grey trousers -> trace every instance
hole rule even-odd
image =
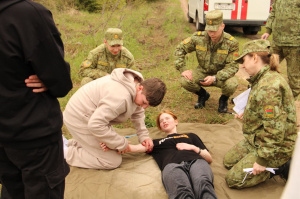
[[[162,172],[162,180],[167,193],[168,193],[169,199],[216,199],[217,197],[215,193],[213,182],[213,174],[209,165],[204,159],[199,159],[186,162],[182,162],[178,164],[174,163],[171,163],[166,166],[165,167]]]

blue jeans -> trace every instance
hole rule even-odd
[[[162,180],[167,193],[168,193],[169,199],[216,199],[217,197],[215,193],[213,182],[213,174],[209,165],[204,159],[197,159],[192,161],[184,162],[184,161],[178,164],[174,163],[171,163],[166,166],[165,167],[162,172]]]

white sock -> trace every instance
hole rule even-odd
[[[66,159],[68,150],[68,147],[64,147],[64,159]]]

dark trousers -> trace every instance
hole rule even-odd
[[[209,165],[204,159],[198,159],[192,161],[186,162],[182,162],[178,164],[174,163],[171,163],[166,166],[165,167],[162,172],[162,177],[163,183],[167,193],[168,193],[169,199],[216,199],[217,197],[214,190],[213,181],[213,174]]]
[[[2,184],[1,199],[64,199],[65,179],[70,170],[69,167],[64,159],[63,152],[63,144],[61,139],[58,142],[50,144],[44,147],[28,149],[17,149],[2,147],[0,147],[0,180]]]

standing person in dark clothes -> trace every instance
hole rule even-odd
[[[64,59],[64,50],[62,40],[53,20],[51,12],[41,5],[28,0],[0,0],[0,73],[2,77],[0,81],[0,102],[1,106],[0,113],[0,180],[2,184],[1,199],[23,199],[42,198],[62,199],[64,194],[65,178],[69,172],[69,168],[64,159],[61,127],[63,123],[60,107],[57,97],[64,97],[72,88],[72,82],[70,76],[70,66]],[[42,88],[31,88],[37,86]]]
[[[177,127],[178,121],[176,115],[170,111],[165,110],[160,113],[157,118],[157,125],[159,129],[167,134],[167,137],[153,140],[154,147],[150,155],[152,155],[162,172],[162,178],[163,184],[170,199],[185,199],[187,198],[192,199],[196,198],[197,199],[217,199],[213,184],[213,174],[209,165],[212,161],[212,158],[202,141],[197,135],[192,133],[180,134],[177,133]],[[141,144],[136,145],[129,145],[129,152],[146,152],[146,147]],[[101,142],[100,145],[105,152],[110,149]]]

